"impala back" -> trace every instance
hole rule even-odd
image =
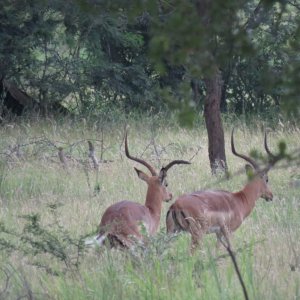
[[[213,233],[219,231],[220,227],[225,225],[232,231],[239,227],[243,220],[242,212],[243,208],[243,203],[232,193],[221,190],[212,191],[208,190],[206,191],[200,191],[180,196],[170,208],[167,214],[167,231],[171,233],[179,231],[191,231],[200,230],[207,233]]]
[[[113,205],[108,208],[103,215],[100,225],[100,235],[105,233],[109,236],[114,236],[119,239],[124,240],[131,236],[135,236],[137,238],[141,238],[143,232],[150,233],[154,230],[151,227],[152,222],[150,213],[148,208],[141,204],[129,201],[124,200]]]

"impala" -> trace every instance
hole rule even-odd
[[[138,177],[147,183],[148,187],[145,204],[144,205],[134,202],[124,200],[116,203],[107,208],[102,217],[99,227],[99,233],[93,240],[85,242],[88,245],[94,243],[101,245],[107,237],[110,247],[119,246],[130,248],[135,241],[139,241],[143,239],[143,229],[147,234],[152,235],[156,233],[159,227],[160,220],[163,201],[168,201],[172,199],[172,195],[167,189],[167,183],[166,179],[168,170],[173,166],[177,164],[189,164],[191,163],[183,160],[175,160],[171,162],[166,166],[161,168],[159,173],[149,164],[145,161],[141,159],[133,157],[129,154],[127,136],[127,131],[125,137],[125,153],[128,158],[145,166],[150,171],[151,177],[135,167]]]
[[[273,195],[268,185],[268,171],[279,159],[270,152],[267,143],[267,134],[265,133],[264,143],[266,151],[270,159],[268,166],[264,169],[260,169],[256,161],[248,156],[237,153],[234,144],[234,128],[231,135],[231,145],[232,153],[248,162],[246,165],[246,172],[251,178],[241,191],[236,192],[232,192],[221,190],[203,190],[180,196],[168,210],[166,219],[167,233],[173,233],[183,231],[189,232],[192,238],[191,251],[193,252],[200,242],[204,234],[212,233],[216,233],[218,241],[223,238],[229,244],[229,235],[236,230],[242,223],[246,217],[250,214],[254,207],[257,199],[263,198],[267,201],[273,200]]]

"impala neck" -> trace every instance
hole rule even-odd
[[[153,188],[149,187],[147,193],[146,198],[145,205],[149,210],[153,218],[158,225],[159,223],[161,214],[163,197],[160,190]]]
[[[258,178],[253,180],[246,184],[244,188],[239,192],[236,194],[240,194],[239,195],[242,200],[243,206],[243,212],[244,218],[248,216],[250,214],[254,207],[257,199],[259,199],[261,195],[261,189],[260,178],[259,180]]]

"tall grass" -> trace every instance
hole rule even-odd
[[[96,231],[102,214],[109,205],[123,199],[128,199],[143,203],[147,187],[136,175],[133,169],[134,163],[125,158],[122,143],[125,123],[129,123],[129,147],[132,154],[143,157],[157,167],[175,159],[192,159],[192,166],[175,166],[168,174],[169,188],[175,197],[183,193],[204,188],[220,188],[235,191],[243,187],[247,175],[237,175],[225,181],[221,177],[213,178],[210,173],[207,151],[207,136],[202,122],[190,129],[181,128],[173,119],[165,119],[160,116],[133,119],[129,120],[122,116],[95,122],[69,120],[61,121],[48,120],[36,122],[29,120],[6,124],[1,128],[0,167],[0,298],[13,299],[21,297],[45,299],[243,299],[243,294],[230,259],[224,250],[215,251],[216,238],[212,235],[205,236],[200,250],[193,256],[189,255],[190,238],[186,233],[170,239],[166,234],[164,220],[169,204],[164,205],[160,232],[149,240],[147,250],[137,246],[136,251],[126,252],[118,250],[90,249],[81,253],[78,266],[74,263],[81,248],[70,244],[83,237]],[[273,202],[269,203],[259,200],[252,214],[234,234],[233,246],[250,299],[300,299],[300,210],[299,187],[292,185],[294,178],[299,178],[300,169],[292,165],[287,169],[276,168],[269,173],[270,185],[275,197]],[[236,148],[247,154],[254,148],[263,151],[263,123],[255,120],[250,127],[235,118],[234,123],[244,130],[236,131]],[[290,150],[300,146],[300,130],[295,126],[282,124],[275,127],[274,133],[270,135],[270,147],[276,152],[278,140],[285,139]],[[229,140],[232,119],[228,115],[225,127],[227,160],[232,175],[243,169],[244,162],[231,154]],[[99,158],[101,154],[108,163],[101,163],[98,180],[92,166],[87,163],[87,140],[93,140]],[[63,147],[68,160],[67,168],[62,168],[57,155],[57,147]],[[65,254],[65,260],[56,259],[55,251]],[[55,241],[57,248],[48,243],[50,239]],[[19,145],[18,151],[13,150]]]

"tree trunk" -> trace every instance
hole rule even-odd
[[[215,73],[211,76],[204,79],[206,86],[206,94],[204,106],[204,114],[208,135],[208,147],[209,157],[212,174],[216,175],[219,171],[226,172],[227,168],[225,150],[224,134],[221,117],[220,106],[221,99],[222,93],[222,87],[223,83],[222,79],[221,72],[217,69]]]
[[[227,110],[226,95],[227,86],[227,82],[225,82],[227,81],[223,82],[222,87],[221,95],[220,108],[221,112],[226,112]]]

